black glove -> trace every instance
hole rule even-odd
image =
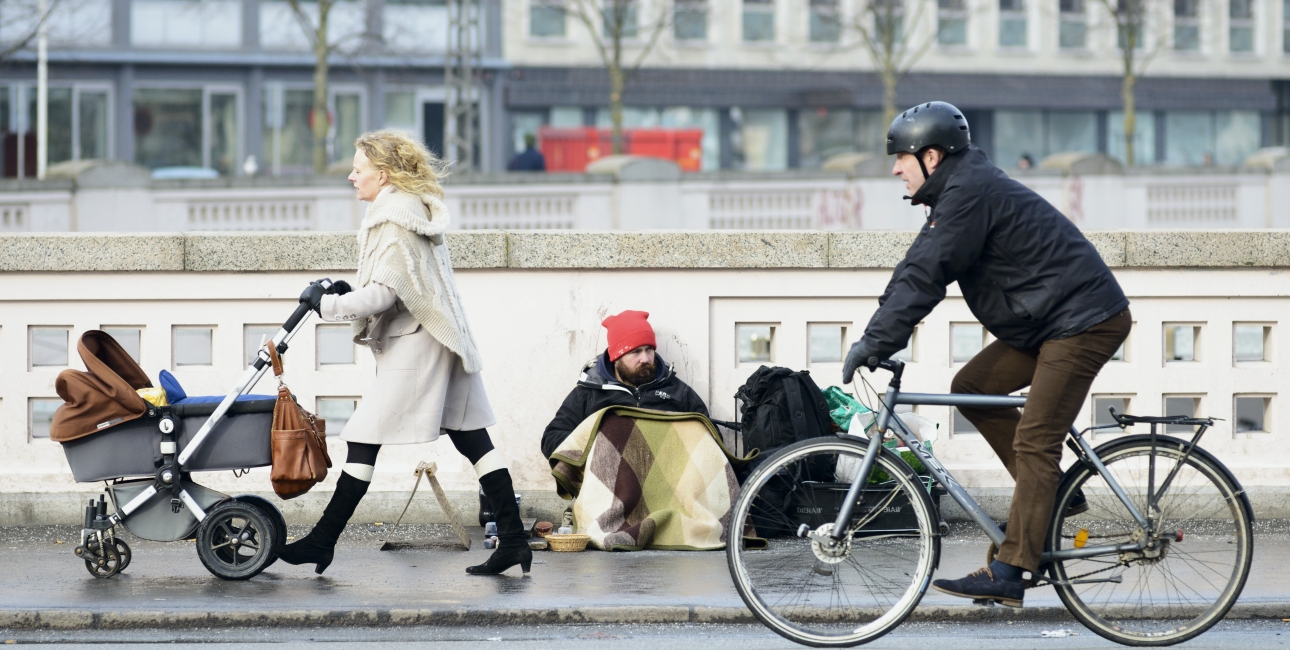
[[[306,304],[313,310],[320,315],[321,298],[328,292],[317,282],[313,282],[300,294],[299,302]]]
[[[843,383],[848,385],[852,381],[854,374],[860,367],[865,366],[872,369],[877,367],[878,359],[863,345],[863,341],[859,341],[852,345],[845,360],[843,368]]]
[[[342,280],[333,282],[330,288],[325,292],[329,295],[344,295],[351,292],[352,289],[348,282]]]

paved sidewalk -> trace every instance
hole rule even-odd
[[[515,568],[499,578],[465,575],[464,567],[483,561],[491,551],[479,549],[480,530],[474,528],[475,550],[378,551],[382,528],[353,524],[343,537],[334,564],[320,577],[309,568],[277,564],[250,581],[234,582],[214,578],[202,567],[191,542],[153,543],[126,536],[135,554],[126,572],[106,581],[91,577],[72,552],[78,531],[67,527],[0,528],[0,566],[6,567],[0,597],[0,628],[98,628],[452,624],[475,625],[602,622],[607,623],[748,622],[753,620],[732,586],[724,552],[539,553],[527,579]],[[1258,523],[1253,572],[1231,618],[1290,618],[1290,521]],[[1029,590],[1024,610],[978,607],[930,590],[913,616],[915,620],[1064,620],[1069,618],[1052,588]],[[944,542],[938,577],[959,577],[982,565],[987,542],[982,534],[959,523]],[[425,536],[427,527],[406,533]]]

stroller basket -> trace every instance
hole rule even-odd
[[[63,443],[63,449],[76,482],[98,481],[126,477],[153,476],[160,466],[162,458],[160,447],[163,437],[158,427],[159,410],[151,409],[151,417],[147,415],[99,433]],[[271,446],[270,435],[275,398],[236,401],[227,415],[211,432],[208,439],[189,460],[184,468],[189,471],[215,471],[267,466],[271,464]],[[179,404],[169,407],[179,429],[176,439],[180,450],[184,450],[218,404],[211,403]]]

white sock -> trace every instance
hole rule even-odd
[[[364,482],[371,482],[374,471],[374,466],[365,464],[355,463],[345,463],[342,468],[342,471],[354,478]]]
[[[478,477],[481,477],[494,471],[504,469],[508,469],[504,459],[496,449],[493,449],[488,452],[473,465]]]

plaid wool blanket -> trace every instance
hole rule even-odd
[[[744,462],[726,449],[712,423],[700,414],[664,412],[630,407],[610,407],[589,415],[549,457],[561,497],[575,500],[573,507],[576,531],[590,535],[592,545],[602,550],[711,550],[724,548],[729,513],[739,488],[731,462]]]

